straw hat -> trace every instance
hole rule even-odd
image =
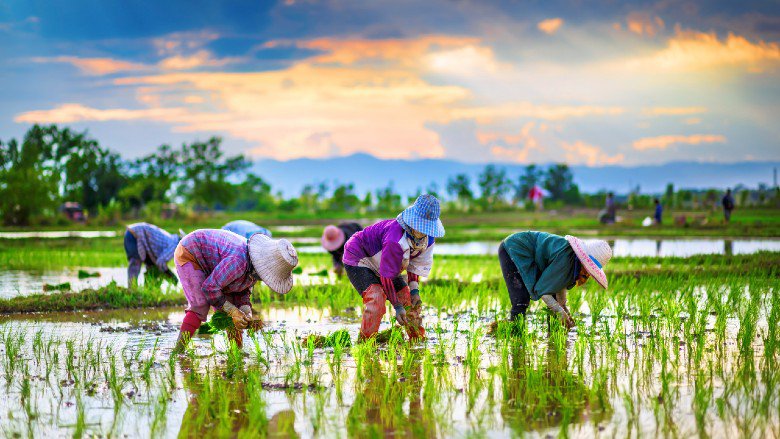
[[[438,199],[432,195],[428,194],[423,194],[418,197],[414,204],[407,208],[399,215],[405,224],[413,229],[426,235],[436,238],[444,236],[445,232],[443,225],[440,219],[440,205]]]
[[[329,252],[334,251],[338,249],[343,245],[346,240],[346,236],[344,232],[340,228],[333,225],[329,225],[324,229],[321,241],[322,246]]]
[[[260,279],[274,291],[280,294],[286,294],[292,288],[293,282],[292,271],[298,263],[297,253],[291,243],[285,239],[274,240],[261,233],[255,233],[248,240],[249,255],[252,264]]]
[[[591,240],[586,242],[580,239],[570,235],[566,235],[565,238],[569,243],[578,258],[587,271],[602,287],[606,289],[608,285],[607,278],[603,268],[612,257],[612,250],[607,242],[603,240]]]

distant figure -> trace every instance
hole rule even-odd
[[[529,190],[528,197],[533,204],[537,210],[541,210],[543,207],[543,203],[544,193],[542,189],[537,185],[535,185]]]
[[[604,224],[611,224],[615,223],[616,217],[616,207],[614,199],[614,195],[611,191],[607,195],[605,209],[599,213],[599,221]]]
[[[724,211],[724,219],[726,223],[730,222],[731,213],[734,208],[734,200],[731,193],[731,189],[727,189],[726,193],[722,200],[722,204]]]
[[[361,225],[355,222],[343,222],[337,226],[329,225],[324,229],[321,241],[322,247],[332,255],[334,271],[339,275],[343,274],[344,268],[343,261],[344,245],[354,234],[363,229]]]
[[[663,206],[661,205],[660,201],[658,198],[654,199],[655,209],[654,220],[657,225],[661,225],[662,223]]]
[[[184,234],[174,235],[152,224],[142,222],[129,225],[124,236],[124,246],[128,260],[128,286],[136,282],[139,276],[142,262],[146,265],[148,271],[155,268],[174,282],[178,282],[177,278],[168,267],[167,262],[173,259],[175,248]]]
[[[237,221],[232,221],[226,224],[222,227],[223,230],[227,230],[235,233],[248,239],[252,235],[256,233],[260,233],[269,237],[272,237],[272,233],[267,229],[249,221],[243,220],[235,220]]]

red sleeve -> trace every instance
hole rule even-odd
[[[380,279],[387,298],[393,306],[397,305],[399,302],[396,293],[392,278],[382,276]]]

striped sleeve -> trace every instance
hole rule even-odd
[[[385,292],[386,297],[390,301],[393,306],[395,306],[399,303],[393,282],[393,278],[384,277],[380,277],[382,286]]]

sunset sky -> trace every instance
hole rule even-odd
[[[363,151],[382,158],[446,158],[469,162],[567,162],[573,165],[652,164],[683,160],[728,162],[780,160],[780,2],[667,0],[639,2],[564,0],[518,2],[460,1],[348,1],[218,2],[206,1],[0,0],[0,139],[22,136],[31,123],[56,123],[90,131],[102,144],[130,157],[148,153],[164,142],[174,144],[221,134],[230,153],[244,152],[252,159],[343,156]]]

